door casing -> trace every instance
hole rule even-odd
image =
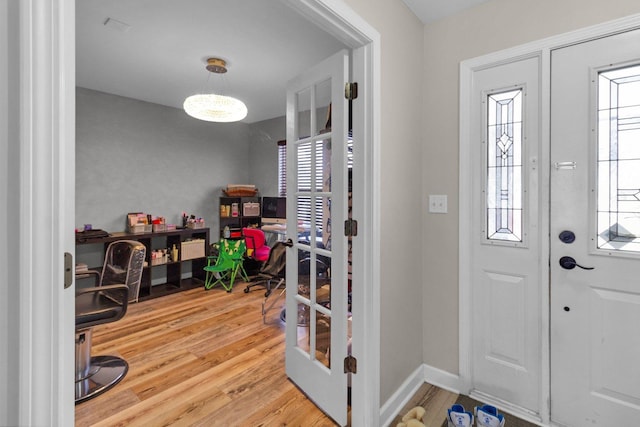
[[[473,76],[475,71],[532,56],[541,57],[540,140],[541,148],[540,153],[539,207],[540,212],[549,212],[550,188],[549,170],[550,166],[550,58],[552,50],[589,40],[640,28],[640,14],[619,19],[486,55],[460,62],[460,75],[459,206],[459,367],[460,374],[458,383],[451,385],[467,395],[473,388],[472,379],[472,320],[471,315],[472,297],[471,278],[473,262],[471,248],[466,239],[473,231],[471,227],[473,217],[476,213],[472,209],[473,176],[469,172],[473,170],[472,146],[471,109],[475,107],[469,101],[473,85]],[[543,262],[549,259],[549,215],[541,215],[539,226],[540,247],[539,251],[541,286],[544,291],[540,293],[540,328],[542,334],[540,367],[541,377],[540,413],[536,414],[505,402],[491,401],[486,402],[508,410],[524,419],[549,425],[551,416],[550,409],[550,363],[549,269],[548,262]]]
[[[74,253],[73,229],[75,213],[74,197],[75,121],[75,0],[26,1],[20,1],[18,41],[21,59],[21,76],[29,76],[20,82],[21,151],[8,160],[18,162],[21,176],[18,190],[23,202],[18,223],[20,242],[20,292],[17,314],[9,320],[20,325],[20,332],[12,345],[18,348],[20,363],[17,384],[20,406],[9,416],[21,425],[69,425],[73,423],[73,323],[74,287],[62,291],[63,251]],[[363,164],[354,177],[353,215],[360,220],[361,239],[354,239],[353,290],[358,297],[353,306],[353,355],[359,355],[360,375],[354,375],[352,385],[354,394],[352,420],[354,425],[379,425],[380,411],[379,407],[380,299],[379,295],[380,281],[378,269],[380,254],[379,148],[380,142],[380,34],[341,0],[284,0],[291,6],[353,49],[353,75],[360,83],[359,92],[363,102],[354,104],[354,116],[364,144],[356,149]]]

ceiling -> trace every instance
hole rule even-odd
[[[425,24],[439,20],[452,15],[465,9],[470,8],[489,0],[402,0],[418,17]]]
[[[76,82],[77,86],[181,109],[185,98],[193,94],[212,91],[236,97],[246,102],[249,112],[244,122],[249,123],[285,115],[285,90],[287,81],[344,47],[342,43],[302,17],[299,13],[277,0],[82,0],[76,2]],[[227,61],[228,72],[222,75],[210,74],[205,68],[207,57],[217,56]],[[104,25],[108,18],[118,21],[116,26]]]
[[[343,43],[327,33],[279,0],[82,0],[76,2],[76,80],[77,86],[181,109],[185,98],[195,93],[214,92],[236,97],[246,102],[249,112],[244,122],[250,123],[285,115],[285,83],[318,62],[345,47]],[[486,0],[402,0],[426,23]],[[206,59],[212,55],[227,60],[228,71],[225,75],[214,75],[205,70]]]

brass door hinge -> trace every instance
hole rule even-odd
[[[353,100],[357,98],[358,94],[358,84],[355,82],[351,83],[346,83],[345,86],[345,98],[348,100]]]
[[[356,374],[357,372],[357,359],[349,354],[344,360],[344,373],[351,373]]]

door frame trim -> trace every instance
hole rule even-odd
[[[355,296],[352,303],[352,353],[358,360],[358,373],[351,377],[351,424],[379,427],[381,414],[380,409],[380,271],[376,266],[380,266],[380,116],[380,79],[381,73],[380,34],[342,0],[282,0],[351,48],[351,77],[359,83],[359,98],[362,102],[353,102],[354,143],[357,137],[359,127],[363,144],[359,147],[354,144],[354,161],[352,215],[359,223],[359,234],[352,241],[353,252],[352,265],[352,291]]]
[[[10,320],[19,325],[20,333],[15,344],[21,360],[16,387],[19,391],[19,408],[14,409],[20,425],[71,425],[74,417],[73,388],[68,386],[73,379],[73,310],[64,310],[74,305],[74,287],[56,293],[54,284],[63,284],[62,252],[75,253],[73,233],[75,205],[75,6],[74,0],[26,0],[20,3],[20,29],[19,39],[21,62],[20,105],[21,123],[20,128],[21,152],[10,160],[19,162],[20,174],[21,215],[19,221],[20,251],[20,293],[16,316]],[[353,261],[354,290],[361,296],[353,308],[354,313],[362,313],[353,322],[353,352],[359,360],[359,374],[353,376],[352,422],[356,425],[378,426],[380,422],[380,324],[379,320],[380,304],[380,180],[380,34],[342,0],[284,0],[309,19],[343,41],[352,48],[360,63],[354,65],[354,78],[361,82],[360,96],[363,100],[356,112],[366,149],[362,156],[363,166],[354,174],[354,186],[362,195],[360,199],[354,198],[353,216],[360,220],[361,238],[354,239],[354,251],[361,251]]]
[[[459,343],[459,376],[460,392],[467,394],[473,389],[472,378],[472,318],[471,314],[472,302],[471,274],[473,262],[472,250],[465,237],[472,234],[472,200],[473,178],[470,173],[472,169],[471,106],[470,100],[473,83],[473,75],[476,71],[534,56],[541,57],[540,81],[541,85],[540,108],[540,153],[539,210],[541,214],[538,238],[540,239],[539,270],[540,277],[547,280],[539,284],[548,292],[541,292],[540,311],[541,350],[540,370],[541,374],[540,413],[536,414],[518,407],[510,406],[505,402],[488,402],[504,408],[525,419],[549,424],[551,419],[550,406],[550,338],[549,263],[544,261],[549,259],[549,225],[550,175],[549,163],[550,153],[550,91],[551,51],[564,47],[615,34],[640,28],[640,13],[626,17],[610,21],[463,61],[460,63],[459,162]]]
[[[63,252],[75,253],[75,242],[73,234],[74,220],[75,201],[75,2],[71,0],[24,0],[19,6],[18,40],[20,61],[19,92],[19,105],[12,107],[19,111],[19,153],[10,156],[19,166],[19,216],[16,220],[19,239],[15,244],[18,249],[16,315],[9,320],[19,331],[15,344],[18,354],[17,378],[18,408],[11,408],[10,419],[15,417],[20,425],[72,425],[74,417],[73,373],[74,361],[74,310],[75,287],[64,289]]]

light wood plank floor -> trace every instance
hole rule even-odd
[[[286,377],[284,370],[284,326],[279,319],[279,309],[274,309],[268,314],[266,326],[262,323],[261,308],[264,292],[259,288],[245,295],[242,282],[230,294],[219,288],[208,291],[198,288],[130,305],[126,316],[120,321],[94,328],[92,355],[119,355],[129,362],[129,371],[124,380],[106,393],[75,406],[76,426],[331,426],[336,425],[318,409]],[[444,413],[452,394],[425,384],[401,413],[419,404],[427,408],[428,426],[439,426],[444,420]]]
[[[249,294],[242,293],[244,285],[239,283],[231,294],[217,288],[209,291],[199,288],[131,305],[123,320],[94,328],[92,355],[106,354],[119,355],[129,362],[129,372],[123,381],[102,395],[77,405],[75,410],[77,426],[159,426],[163,425],[238,426],[330,426],[335,424],[310,402],[286,377],[284,371],[284,326],[279,319],[279,309],[270,311],[267,326],[262,323],[261,308],[264,291],[257,288]]]
[[[424,383],[418,390],[396,417],[390,426],[395,427],[401,421],[402,417],[414,407],[418,406],[422,406],[426,411],[422,421],[426,427],[440,427],[446,419],[447,409],[453,405],[458,397],[458,395],[429,384]]]

